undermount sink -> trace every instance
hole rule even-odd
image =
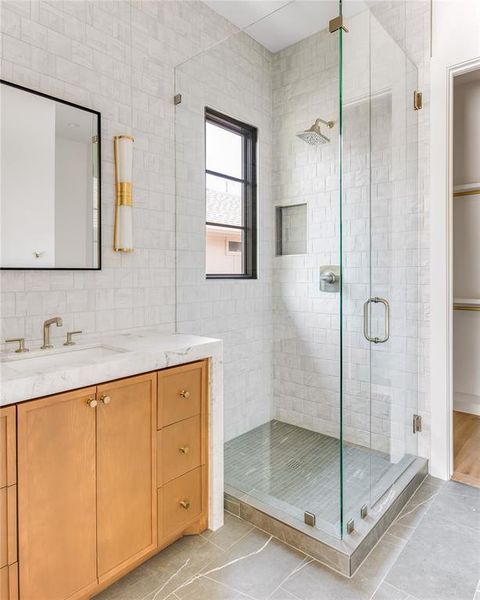
[[[17,371],[36,370],[42,370],[67,366],[73,367],[95,363],[115,356],[126,351],[126,350],[105,345],[97,345],[97,346],[51,351],[40,351],[45,353],[34,352],[35,354],[26,353],[21,355],[7,356],[1,358],[0,362],[9,368]]]

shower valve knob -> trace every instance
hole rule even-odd
[[[319,278],[320,286],[320,290],[324,292],[340,292],[340,278],[341,280],[340,267],[337,265],[322,265],[320,268]]]
[[[321,280],[327,283],[332,284],[336,282],[337,278],[334,272],[330,271],[325,271],[321,276]]]

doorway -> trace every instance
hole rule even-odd
[[[480,148],[480,68],[455,77],[453,88],[453,190],[452,206],[453,256],[452,264],[453,298],[453,479],[460,482],[480,488],[480,370],[478,366],[480,358],[480,272],[478,268],[478,258],[480,254],[480,239],[478,235],[480,228],[480,166],[478,159]]]

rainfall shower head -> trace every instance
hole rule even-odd
[[[334,124],[334,121],[326,121],[318,118],[312,126],[308,129],[304,131],[300,132],[296,134],[299,138],[308,143],[312,145],[317,145],[324,144],[330,142],[330,139],[324,135],[321,131],[320,127],[320,123],[326,124],[328,128],[333,128]]]

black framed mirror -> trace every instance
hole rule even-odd
[[[1,109],[1,178],[0,269],[26,269],[101,270],[101,116],[98,112],[0,79]]]

